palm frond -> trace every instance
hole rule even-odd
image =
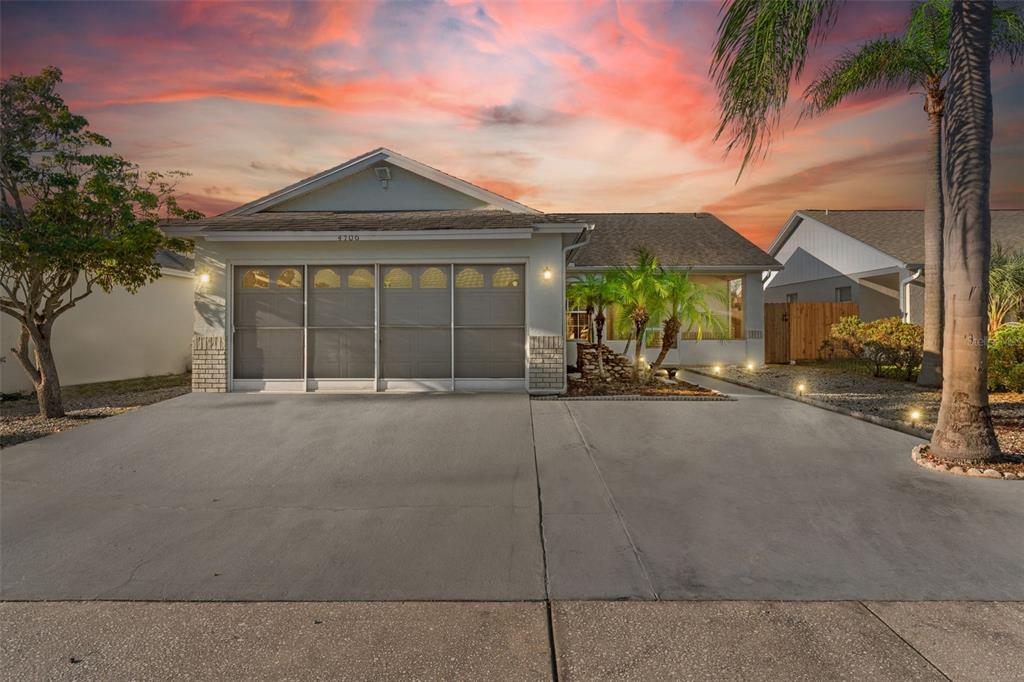
[[[927,0],[913,5],[902,40],[909,58],[915,62],[919,71],[936,77],[943,77],[948,67],[948,58],[950,34],[952,18],[952,0]]]
[[[734,0],[727,6],[720,22],[710,71],[719,92],[720,106],[720,123],[714,139],[727,135],[726,154],[737,148],[744,150],[740,174],[751,160],[766,153],[788,97],[790,81],[801,73],[805,65],[809,44],[821,38],[836,18],[837,0]]]
[[[857,51],[849,51],[820,73],[805,91],[805,115],[817,115],[832,109],[852,94],[877,88],[892,88],[907,89],[922,82],[929,74],[921,71],[913,56],[900,39],[883,38],[863,44]]]
[[[998,7],[993,8],[992,49],[994,55],[1008,56],[1012,64],[1024,54],[1024,22],[1018,10],[1019,4],[1010,6]]]

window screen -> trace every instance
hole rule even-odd
[[[276,266],[235,267],[234,346],[234,378],[245,379],[294,379],[303,377],[303,279],[300,268]]]
[[[522,284],[523,266],[456,265],[454,300],[455,318],[455,378],[516,378],[525,376],[525,298]]]
[[[374,374],[374,294],[372,272],[367,273],[366,268],[343,266],[310,266],[309,275],[314,283],[308,294],[308,333],[307,342],[308,374],[309,378],[372,378]]]
[[[381,356],[382,374],[383,378],[408,378],[419,379],[451,377],[451,291],[449,277],[449,266],[381,266],[384,285],[380,292]]]

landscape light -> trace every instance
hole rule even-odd
[[[910,413],[910,420],[912,424],[913,424],[921,419],[921,412],[918,410],[912,410]]]
[[[797,389],[800,395],[803,396],[806,390],[806,385],[802,383],[797,385]]]
[[[752,362],[748,362],[746,366],[747,370],[753,371],[755,368],[755,364]]]
[[[715,365],[713,368],[713,372],[716,374],[720,374],[722,369],[723,368],[719,365]]]

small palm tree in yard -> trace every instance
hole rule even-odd
[[[651,319],[660,317],[664,297],[660,282],[660,272],[655,257],[643,247],[635,250],[637,261],[636,266],[624,266],[613,269],[608,276],[614,298],[621,308],[624,317],[630,321],[635,341],[634,349],[633,378],[638,382],[644,335]]]
[[[614,287],[604,276],[586,275],[583,278],[570,284],[568,296],[573,307],[585,309],[593,321],[598,358],[598,370],[600,375],[604,375],[603,357],[600,350],[602,342],[606,318],[605,311],[614,301]]]
[[[662,347],[656,360],[652,365],[653,370],[660,368],[668,354],[679,332],[685,324],[687,332],[696,330],[698,342],[706,329],[722,334],[728,329],[719,315],[712,310],[710,302],[717,300],[724,306],[728,305],[728,296],[725,291],[717,292],[691,280],[688,273],[680,271],[662,271],[658,277],[659,290],[663,298],[662,306],[665,316],[662,331]]]
[[[1009,251],[996,244],[992,251],[989,278],[989,334],[993,333],[1001,327],[1012,312],[1019,315],[1024,305],[1024,250]]]
[[[925,255],[924,356],[917,383],[933,387],[941,385],[941,367],[943,296],[942,260],[943,254],[942,127],[948,71],[952,0],[927,0],[913,7],[902,35],[881,38],[864,43],[858,50],[847,53],[825,68],[805,91],[808,114],[817,115],[833,109],[852,95],[865,90],[892,89],[920,92],[924,95],[924,108],[928,121],[927,171],[924,198],[924,248]],[[1024,45],[1024,23],[1014,10],[994,8],[992,52],[1008,54],[1013,60]]]

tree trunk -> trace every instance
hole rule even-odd
[[[643,349],[643,332],[644,324],[636,323],[635,328],[636,344],[635,342],[634,351],[633,376],[635,382],[639,383],[640,360]]]
[[[943,206],[941,150],[942,122],[945,90],[936,82],[929,82],[925,108],[929,122],[928,170],[924,201],[924,287],[923,353],[921,369],[917,381],[919,385],[927,387],[940,387],[942,382],[943,305]]]
[[[931,440],[932,453],[965,466],[983,464],[1000,459],[1000,450],[993,430],[987,392],[987,315],[990,250],[990,204],[992,113],[990,62],[992,3],[986,0],[955,0],[953,4],[950,46],[949,86],[946,119],[944,266],[946,315],[943,352],[943,389],[938,421]]]
[[[605,317],[602,309],[599,309],[595,318],[596,342],[599,375],[603,378],[605,375],[603,364],[602,343],[605,321]]]
[[[652,366],[654,370],[660,369],[662,363],[669,353],[679,331],[681,324],[678,318],[672,317],[667,320],[663,326],[662,346],[658,356]]]

